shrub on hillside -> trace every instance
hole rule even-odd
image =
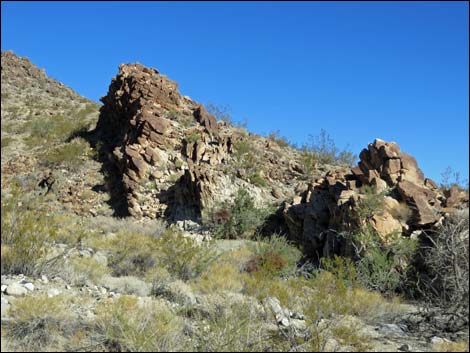
[[[225,211],[226,215],[225,219],[221,219],[222,223],[216,226],[215,233],[217,237],[228,239],[245,238],[253,237],[257,231],[264,223],[271,212],[270,207],[264,208],[259,208],[255,206],[254,201],[246,189],[241,188],[238,191],[232,203],[225,203],[219,213]]]
[[[183,321],[175,315],[172,310],[162,302],[154,300],[140,303],[137,297],[124,295],[115,300],[107,300],[100,302],[96,310],[96,332],[94,332],[96,346],[107,351],[130,352],[147,351],[160,352],[183,351],[186,349],[183,331]]]
[[[261,272],[266,276],[287,276],[295,273],[297,264],[301,257],[301,251],[293,245],[289,243],[285,236],[274,234],[266,239],[258,239],[254,246],[253,252],[254,254],[246,265],[246,271],[250,273],[255,272]]]
[[[48,214],[38,199],[25,195],[21,195],[21,190],[14,187],[10,195],[4,195],[2,192],[1,209],[1,274],[18,274],[35,275],[40,273],[45,260],[44,258],[48,250],[52,244],[57,231],[57,225],[52,221],[52,217]]]
[[[70,305],[73,299],[62,296],[62,295],[51,298],[44,296],[29,296],[17,299],[10,315],[12,318],[5,327],[5,333],[12,340],[15,347],[18,351],[58,351],[65,349],[64,344],[65,339],[69,339],[83,326],[70,312]],[[2,325],[2,336],[3,334],[3,323]]]

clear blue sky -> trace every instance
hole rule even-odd
[[[469,6],[467,2],[198,2],[177,3],[163,2],[1,2],[1,50],[12,50],[21,56],[26,56],[52,76],[94,101],[106,94],[108,86],[120,63],[137,61],[156,68],[178,82],[181,92],[200,102],[231,106],[235,120],[247,119],[249,130],[258,133],[280,130],[289,140],[299,143],[307,142],[309,134],[317,135],[323,127],[341,148],[349,144],[356,154],[376,137],[397,142],[403,149],[416,157],[425,174],[439,182],[444,168],[450,166],[468,180],[469,138]]]

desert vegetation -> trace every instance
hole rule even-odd
[[[250,133],[232,118],[229,107],[208,106],[209,116],[192,100],[180,97],[172,81],[138,64],[122,65],[115,81],[130,79],[137,88],[111,86],[99,117],[98,106],[38,73],[31,64],[6,54],[16,78],[28,64],[34,75],[5,89],[3,83],[8,68],[2,54],[2,192],[1,197],[2,351],[381,351],[468,351],[468,197],[457,174],[438,185],[422,177],[413,157],[402,154],[396,144],[376,139],[361,156],[362,168],[349,168],[357,158],[346,149],[341,151],[324,129],[303,148],[295,148],[277,131],[264,137]],[[97,119],[126,134],[109,139],[98,127]],[[128,97],[150,84],[153,95],[143,94],[132,101],[140,109],[129,109]],[[181,151],[190,144],[198,145],[195,152]],[[151,112],[146,120],[141,111]],[[199,108],[198,120],[192,114]]]

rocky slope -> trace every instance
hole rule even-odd
[[[2,270],[1,287],[2,349],[135,351],[140,350],[236,350],[349,351],[354,350],[385,351],[429,351],[469,337],[461,328],[469,323],[449,314],[423,312],[417,304],[399,304],[357,287],[343,288],[340,279],[323,270],[311,276],[298,266],[301,254],[293,244],[242,240],[211,240],[211,231],[199,225],[226,221],[222,206],[244,187],[259,206],[273,204],[272,229],[283,230],[306,249],[306,254],[346,254],[348,249],[338,236],[338,225],[359,227],[362,220],[350,217],[359,211],[363,200],[372,195],[383,197],[383,212],[364,217],[387,243],[393,230],[408,238],[437,228],[453,210],[468,206],[468,196],[456,187],[443,193],[420,170],[414,158],[402,152],[396,144],[377,139],[361,152],[359,166],[316,164],[299,151],[277,140],[252,134],[210,114],[204,106],[179,92],[177,84],[156,70],[137,64],[123,64],[111,82],[101,107],[49,77],[27,59],[6,51],[2,53],[2,161]],[[11,253],[19,254],[18,263],[38,265],[29,272],[4,273],[4,263],[15,260]],[[274,258],[273,268],[262,269],[263,255]],[[287,275],[281,271],[275,266],[288,267]]]
[[[280,203],[302,183],[303,172],[299,164],[300,152],[288,147],[280,147],[276,142],[249,133],[216,119],[204,106],[179,93],[177,84],[155,70],[147,68],[139,64],[120,65],[118,74],[112,81],[107,95],[101,99],[103,103],[97,128],[110,157],[108,161],[113,174],[119,174],[126,200],[125,208],[131,216],[152,218],[163,217],[172,220],[190,219],[200,222],[203,214],[230,199],[239,188],[244,187],[261,203]]]

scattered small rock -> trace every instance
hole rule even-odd
[[[8,285],[5,292],[9,295],[14,296],[23,296],[27,294],[28,290],[24,287],[18,283],[15,283]]]

